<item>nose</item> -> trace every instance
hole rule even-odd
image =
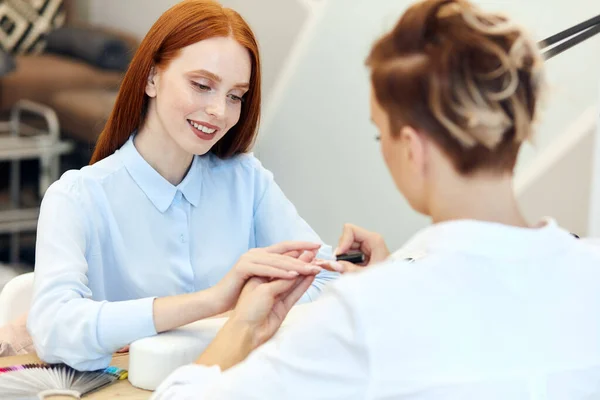
[[[226,97],[221,98],[220,96],[215,96],[209,104],[207,105],[206,109],[206,113],[216,118],[220,118],[224,117],[226,106]]]

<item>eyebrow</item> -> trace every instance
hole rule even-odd
[[[209,71],[202,69],[200,70],[196,70],[191,72],[191,75],[200,75],[205,77],[218,83],[222,83],[222,78],[219,76]],[[249,83],[239,83],[235,85],[234,84],[234,88],[245,89],[249,89],[250,86]]]

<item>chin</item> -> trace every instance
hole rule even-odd
[[[192,136],[185,139],[180,145],[185,152],[192,154],[201,156],[209,152],[214,145],[216,144],[217,140],[208,141],[204,141],[194,136]]]
[[[425,207],[422,205],[415,205],[411,203],[411,208],[416,212],[420,214],[428,217],[430,216],[428,212],[427,211],[426,207]]]
[[[195,155],[201,156],[206,154],[209,153],[213,146],[212,145],[210,146],[194,146],[194,147],[190,149],[191,151],[189,152]]]
[[[427,208],[423,201],[421,201],[416,197],[420,197],[418,196],[411,196],[410,194],[403,190],[399,188],[399,190],[404,198],[412,209],[416,212],[427,216]]]

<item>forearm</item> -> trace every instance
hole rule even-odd
[[[112,352],[136,340],[224,312],[220,306],[219,297],[213,290],[208,289],[197,293],[155,299],[149,298],[117,302],[99,302],[83,298],[76,298],[69,291],[41,293],[34,299],[29,316],[28,327],[40,357],[49,362],[63,362],[79,369],[88,370],[99,369],[108,366]]]
[[[37,354],[42,361],[50,363],[64,363],[81,370],[92,370],[106,368],[110,361],[110,350],[104,347],[98,333],[98,327],[97,322],[102,304],[88,299],[74,299],[65,304],[45,296],[41,299],[34,297],[28,318],[28,330],[31,335]]]
[[[232,312],[232,310],[231,310],[218,314],[214,315],[208,318],[214,319],[219,318],[227,318],[231,316]]]
[[[205,290],[193,293],[155,299],[153,307],[153,316],[155,328],[158,333],[166,331],[206,318],[212,317],[226,311],[223,299],[214,287]]]
[[[243,361],[255,347],[251,328],[244,324],[236,321],[235,319],[230,319],[221,329],[215,338],[196,361],[196,364],[207,366],[219,366],[222,372]]]

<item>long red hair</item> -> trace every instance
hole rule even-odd
[[[261,75],[258,45],[253,32],[243,18],[236,12],[210,0],[185,0],[172,7],[157,20],[141,43],[124,77],[114,106],[110,116],[98,139],[90,164],[97,162],[111,155],[127,141],[130,135],[142,125],[145,119],[148,105],[148,96],[144,93],[151,67],[164,68],[179,54],[181,49],[200,41],[215,37],[232,37],[248,50],[252,61],[252,68],[249,91],[246,93],[239,121],[210,151],[219,157],[224,158],[248,151],[254,143],[260,116],[261,96]]]

